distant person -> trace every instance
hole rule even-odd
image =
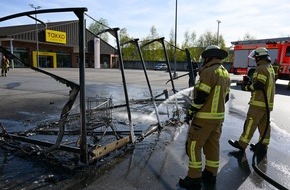
[[[9,69],[9,62],[10,64],[8,57],[7,59],[5,55],[2,55],[1,65],[2,63],[1,67],[2,71],[1,69],[1,75],[7,77],[7,73]]]
[[[203,64],[199,72],[200,77],[198,82],[195,84],[193,92],[194,97],[186,115],[185,122],[189,123],[190,119],[192,121],[188,131],[186,145],[186,152],[189,158],[189,163],[187,175],[186,177],[179,180],[180,187],[188,189],[192,189],[201,188],[202,181],[207,184],[215,185],[216,181],[216,178],[219,166],[219,142],[222,130],[222,125],[224,120],[225,102],[229,99],[230,83],[230,77],[227,70],[223,67],[222,62],[229,54],[215,45],[212,45],[207,47],[201,56]],[[205,156],[205,168],[202,172],[202,149]]]
[[[189,74],[189,87],[191,87],[195,85],[196,78],[198,71],[198,65],[195,59],[195,57],[188,66]]]
[[[251,98],[249,103],[249,107],[246,120],[244,124],[243,131],[238,141],[228,140],[229,144],[234,147],[242,151],[246,149],[256,129],[258,128],[260,135],[260,140],[265,133],[263,141],[259,145],[259,151],[262,153],[266,153],[270,140],[270,130],[268,114],[273,110],[275,89],[275,73],[273,68],[271,64],[271,59],[266,48],[260,47],[251,52],[248,57],[255,60],[257,64],[256,70],[253,76],[253,80],[241,86],[242,90],[247,91],[251,91]],[[252,143],[251,148],[258,148]],[[268,108],[266,107],[268,103]]]

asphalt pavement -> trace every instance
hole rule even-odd
[[[8,150],[0,150],[0,189],[97,189],[150,189],[154,190],[181,189],[178,184],[179,178],[186,175],[188,164],[188,159],[184,147],[188,126],[173,119],[174,105],[175,98],[170,101],[158,102],[160,117],[164,126],[160,133],[156,132],[128,147],[98,161],[97,165],[81,167],[77,170],[72,171],[57,169],[30,157],[24,157]],[[24,68],[10,70],[7,77],[0,77],[0,122],[10,132],[22,130],[29,130],[39,123],[51,119],[59,117],[61,108],[68,99],[69,89],[64,85],[45,75]],[[202,189],[227,189],[232,190],[239,189],[243,190],[254,189],[277,189],[254,171],[252,165],[253,152],[247,149],[244,155],[237,152],[227,143],[228,139],[237,139],[242,131],[245,116],[237,113],[236,108],[229,102],[221,138],[220,165],[216,186],[212,187],[204,184]],[[290,151],[289,137],[273,133],[270,146],[267,155],[257,164],[258,168],[273,180],[288,189],[290,188],[290,167],[289,163]],[[113,97],[114,103],[124,102],[124,95],[121,72],[117,69],[110,70],[104,69],[86,69],[86,97],[98,96]],[[126,70],[125,74],[128,87],[128,94],[131,101],[151,98],[143,71],[137,70]],[[148,107],[132,105],[132,119],[135,129],[146,131],[152,124],[156,123],[155,115],[151,113],[152,105]],[[163,71],[148,71],[148,75],[154,96],[161,94],[165,89],[170,92],[172,88],[171,82],[167,83],[170,74]],[[78,83],[79,79],[78,69],[45,69],[48,71],[62,77]],[[175,88],[182,93],[187,93],[188,77],[183,77],[174,81]],[[126,112],[115,112],[114,115],[126,123]],[[241,76],[235,76],[231,75],[233,83],[241,79]],[[77,113],[79,105],[77,101],[72,110]],[[257,141],[258,137],[256,133],[252,141]],[[239,90],[233,85],[234,92]],[[230,101],[234,101],[235,93]],[[185,72],[178,72],[182,76]]]

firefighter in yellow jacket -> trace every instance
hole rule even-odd
[[[1,65],[2,63],[1,67],[2,71],[1,69],[1,75],[7,77],[7,72],[9,69],[9,59],[5,57],[7,56],[3,55],[2,56]]]
[[[198,82],[194,85],[194,97],[188,111],[186,118],[187,121],[192,119],[191,125],[189,129],[186,144],[186,152],[189,158],[189,164],[187,176],[179,180],[179,184],[181,187],[189,189],[201,187],[202,182],[214,184],[216,183],[216,177],[219,165],[219,141],[222,130],[221,130],[224,119],[225,107],[225,102],[229,99],[230,83],[230,78],[227,70],[222,66],[222,60],[228,56],[227,52],[214,45],[212,45],[207,47],[201,56],[203,60],[203,65],[199,73],[200,77]],[[205,156],[205,168],[202,172],[202,149]]]
[[[274,97],[275,91],[275,72],[271,64],[271,59],[266,48],[260,47],[251,52],[248,57],[255,60],[257,64],[256,70],[253,76],[253,81],[242,85],[242,90],[251,91],[251,98],[249,103],[249,107],[246,120],[244,124],[244,129],[238,141],[228,140],[229,144],[238,149],[244,151],[248,145],[256,129],[258,128],[260,135],[260,140],[263,136],[263,141],[259,144],[259,148],[261,153],[266,153],[268,145],[270,141],[270,130],[268,114],[273,110]],[[254,144],[251,144],[251,148],[255,149],[256,148]]]

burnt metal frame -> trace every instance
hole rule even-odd
[[[80,104],[80,108],[81,138],[79,151],[81,160],[82,163],[88,164],[88,150],[86,137],[87,133],[86,128],[86,122],[85,95],[85,40],[84,36],[85,32],[85,25],[84,14],[87,9],[86,7],[81,7],[77,8],[67,8],[47,9],[37,10],[19,13],[0,18],[0,22],[24,16],[32,17],[30,15],[47,13],[70,12],[74,12],[77,17],[78,17],[79,21],[79,78]],[[38,71],[49,75],[58,80],[64,80],[62,78],[52,74],[45,72],[41,72],[44,71],[36,68],[31,68]],[[77,149],[73,151],[78,151]]]
[[[85,42],[84,33],[85,35],[84,12],[88,10],[85,8],[65,8],[63,9],[58,9],[38,10],[20,13],[1,18],[0,17],[0,22],[10,19],[19,17],[23,16],[27,16],[33,19],[29,14],[51,13],[60,12],[67,12],[72,11],[76,14],[79,19],[79,63],[79,71],[80,85],[76,84],[61,77],[57,76],[53,74],[27,64],[23,63],[26,66],[34,70],[45,74],[50,76],[55,79],[65,84],[73,89],[70,94],[70,98],[64,107],[62,111],[61,118],[59,122],[60,131],[57,140],[55,144],[45,142],[37,140],[33,140],[12,134],[7,134],[8,137],[21,141],[39,145],[49,147],[47,153],[57,148],[58,149],[78,153],[80,153],[81,161],[86,164],[95,160],[101,156],[103,156],[109,152],[102,149],[109,149],[112,151],[121,147],[125,145],[130,142],[133,143],[135,142],[134,128],[132,123],[131,114],[127,89],[126,84],[122,54],[120,44],[118,36],[118,32],[119,28],[110,28],[102,31],[99,33],[107,32],[111,33],[116,39],[117,43],[120,65],[121,68],[123,85],[125,93],[126,105],[127,109],[130,128],[130,136],[119,140],[108,145],[102,148],[97,147],[92,151],[96,153],[89,161],[88,154],[88,147],[86,138],[87,134],[86,123],[85,92],[85,51],[84,46]],[[80,122],[81,126],[80,135],[81,136],[80,143],[80,148],[74,147],[64,146],[60,144],[64,133],[64,126],[63,124],[66,119],[78,93],[80,91]],[[20,59],[15,56],[4,48],[0,46],[0,51],[1,51],[10,56],[10,58],[21,62],[22,63]],[[2,125],[3,130],[5,131],[5,129]]]
[[[145,76],[147,84],[149,91],[154,107],[155,110],[158,123],[158,129],[161,130],[162,126],[162,124],[161,124],[159,115],[158,110],[155,99],[153,95],[153,94],[150,82],[148,77],[147,70],[145,64],[145,63],[141,49],[138,41],[139,41],[138,37],[137,39],[133,39],[122,44],[123,45],[128,44],[126,43],[131,43],[136,46],[138,51],[139,55],[141,61]]]
[[[120,68],[121,72],[123,85],[125,97],[127,111],[129,123],[131,139],[130,139],[133,144],[135,141],[134,127],[133,126],[131,113],[129,100],[127,86],[125,74],[124,69],[124,64],[122,54],[121,46],[119,38],[118,31],[121,29],[117,28],[108,28],[97,33],[97,34],[94,35],[97,36],[103,33],[108,32],[113,36],[116,38],[117,47],[118,51],[118,55],[120,64]]]
[[[87,164],[104,155],[108,153],[103,150],[108,148],[112,150],[118,148],[125,145],[130,142],[133,143],[135,142],[134,128],[133,127],[130,108],[127,88],[126,83],[124,70],[124,66],[121,49],[118,33],[119,28],[110,28],[102,31],[96,35],[106,32],[111,33],[116,39],[118,51],[123,84],[126,102],[125,106],[127,107],[128,118],[130,127],[130,136],[112,143],[102,148],[104,149],[96,148],[92,151],[96,153],[92,160],[89,160],[88,151],[87,138],[86,119],[85,96],[85,40],[84,36],[86,27],[85,26],[84,18],[85,12],[88,8],[59,8],[61,9],[56,9],[38,10],[25,12],[12,15],[0,18],[0,22],[11,19],[23,16],[27,16],[33,19],[30,15],[33,14],[49,13],[66,12],[74,12],[79,19],[79,85],[60,77],[35,67],[25,64],[25,66],[29,67],[34,70],[45,74],[50,76],[55,79],[65,84],[73,89],[73,91],[70,95],[70,99],[67,103],[63,109],[60,122],[65,120],[79,91],[80,93],[80,138],[80,148],[76,147],[65,146],[60,144],[63,135],[59,135],[56,144],[48,143],[36,140],[33,140],[15,135],[11,134],[7,134],[12,138],[21,141],[39,145],[49,147],[49,151],[53,150],[57,148],[61,150],[69,151],[71,152],[80,153],[81,162]],[[158,38],[160,39],[155,39],[142,46],[144,46],[157,41],[161,43],[163,47],[167,65],[169,69],[169,73],[170,79],[174,93],[176,93],[170,66],[164,42],[164,38]],[[9,54],[11,58],[15,59],[21,62],[22,61],[9,52],[5,48],[0,47],[1,51]],[[132,42],[136,43],[141,59],[143,58],[137,39]],[[161,125],[158,119],[158,129],[161,130]],[[151,91],[150,84],[148,79],[146,76],[149,89]],[[144,60],[142,61],[145,72],[146,70]],[[64,133],[64,130],[61,130],[59,134]],[[155,98],[151,97],[154,102]],[[152,93],[150,91],[152,97]]]
[[[165,45],[165,38],[163,37],[155,39],[154,39],[148,42],[144,43],[141,47],[142,49],[143,47],[155,42],[159,42],[163,45],[162,46],[164,53],[165,58],[169,73],[170,80],[171,82],[172,88],[174,95],[177,92],[175,88],[174,81],[173,81],[174,79],[172,75],[171,65],[170,67],[170,65],[168,56]]]

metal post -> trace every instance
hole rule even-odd
[[[139,39],[135,39],[134,42],[137,47],[137,48],[141,61],[145,76],[149,90],[150,94],[154,107],[158,123],[158,128],[160,131],[162,126],[161,124],[158,110],[152,90],[150,82],[148,77],[145,63],[142,53],[140,46],[138,42]]]
[[[36,65],[38,69],[39,67],[39,50],[38,35],[38,27],[37,18],[37,14],[35,14],[35,23],[36,29],[35,33],[36,41],[36,49],[37,57],[36,61],[37,59]],[[34,6],[33,4],[29,4],[31,8],[35,9],[36,12],[36,10],[42,8],[39,6]]]
[[[217,20],[218,25],[217,34],[217,47],[219,44],[219,24],[222,22],[219,20]]]
[[[165,59],[166,57],[166,62],[168,67],[170,80],[172,85],[172,89],[174,93],[174,94],[178,91],[176,91],[173,79],[171,72],[171,70],[168,57],[164,41],[164,37],[162,37],[161,39],[160,37],[160,42],[162,45],[164,51]]]
[[[84,12],[82,11],[78,11],[80,12],[75,12],[79,19],[79,68],[80,98],[80,109],[81,135],[80,133],[81,138],[80,149],[81,157],[81,161],[86,164],[89,162],[88,152],[87,139],[86,117],[86,110],[85,89],[85,25]]]
[[[176,61],[177,57],[176,53],[177,39],[177,0],[176,0],[175,13],[175,43],[174,58],[174,72],[173,77],[175,78],[177,77],[176,68]]]
[[[37,68],[39,68],[39,50],[38,35],[38,26],[37,21],[36,19],[36,43],[37,51],[36,49],[37,53]],[[35,13],[35,18],[37,19],[37,13],[36,15]]]
[[[129,99],[128,94],[126,81],[124,69],[124,65],[122,55],[121,47],[119,39],[118,32],[119,28],[113,28],[114,35],[116,39],[117,46],[119,59],[121,72],[122,77],[123,85],[125,96],[127,110],[128,116],[129,124],[131,135],[131,142],[134,143],[135,143],[135,138],[134,129],[132,121],[131,112],[129,103]]]
[[[13,48],[13,41],[12,43],[13,39],[11,36],[10,41],[10,48],[12,55],[14,53]],[[14,69],[14,61],[15,60],[11,59],[11,68]]]

